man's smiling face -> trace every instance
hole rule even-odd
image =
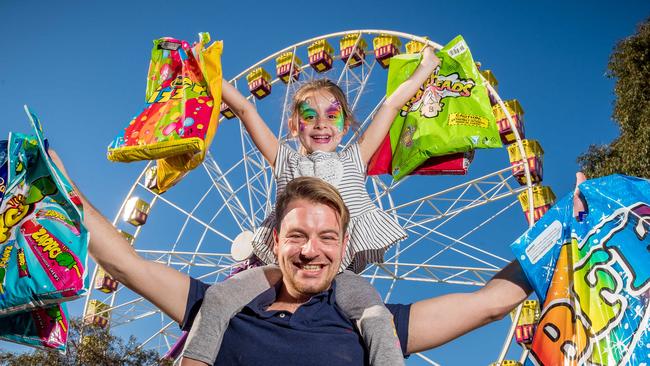
[[[338,271],[347,240],[346,234],[342,232],[338,216],[335,210],[324,204],[316,203],[303,199],[295,199],[287,205],[280,227],[280,233],[274,231],[275,246],[274,251],[283,275],[283,284],[288,295],[295,300],[305,302],[312,296],[329,288]]]

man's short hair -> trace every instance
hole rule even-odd
[[[313,203],[323,204],[333,209],[336,213],[339,219],[339,223],[343,234],[347,231],[349,220],[349,211],[338,191],[333,186],[319,178],[311,177],[299,177],[289,182],[284,191],[277,197],[276,204],[276,230],[280,232],[281,223],[286,213],[286,209],[290,202],[299,199],[303,199]]]

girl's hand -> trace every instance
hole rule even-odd
[[[432,70],[439,66],[441,62],[439,58],[435,55],[434,49],[430,46],[426,46],[422,51],[422,58],[421,65],[422,65],[431,69]]]
[[[436,68],[440,65],[441,61],[434,53],[434,49],[430,46],[425,46],[422,52],[422,59],[419,65],[411,77],[400,85],[384,102],[381,107],[375,115],[371,123],[359,140],[359,145],[364,163],[367,164],[374,153],[380,146],[390,128],[392,122],[399,111],[416,93],[422,85],[432,74]]]

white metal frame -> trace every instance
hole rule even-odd
[[[528,184],[520,187],[510,175],[510,166],[439,191],[402,203],[394,196],[397,189],[408,181],[408,177],[397,183],[388,183],[376,176],[369,179],[377,204],[401,222],[414,240],[397,244],[384,263],[369,267],[363,274],[373,282],[389,280],[390,286],[384,296],[387,301],[400,281],[414,281],[426,283],[444,283],[481,286],[508,261],[464,241],[464,238],[515,204],[511,197],[528,189],[529,215],[533,216],[533,200],[530,173],[521,139],[513,121],[503,102],[491,85],[485,83],[506,115],[516,138]],[[174,243],[169,249],[137,251],[145,257],[189,273],[191,268],[201,267],[211,269],[202,276],[206,278],[227,274],[236,264],[228,253],[212,253],[202,250],[203,239],[209,232],[229,243],[233,238],[220,230],[213,220],[227,211],[239,226],[238,230],[252,230],[271,211],[275,187],[270,168],[240,123],[241,161],[224,170],[210,152],[206,155],[203,170],[211,184],[201,199],[189,210],[147,189],[144,184],[145,168],[130,189],[113,222],[117,227],[126,202],[137,190],[148,192],[152,198],[151,206],[166,205],[182,212],[186,219]],[[89,291],[84,308],[85,315],[91,297],[103,296],[109,304],[112,318],[111,326],[117,327],[145,317],[159,316],[162,324],[141,346],[146,346],[156,338],[161,336],[165,347],[170,347],[178,336],[177,332],[170,330],[171,321],[141,297],[121,302],[120,297],[125,288],[121,286],[115,293],[107,296],[95,291]],[[242,71],[229,82],[236,86],[254,68],[267,65],[283,52],[292,51],[294,56],[317,39],[337,39],[349,34],[360,33],[360,38],[384,34],[398,36],[403,42],[414,40],[428,44],[439,50],[442,46],[425,38],[405,33],[385,30],[364,29],[333,33],[312,38],[289,46],[266,57]],[[354,110],[359,102],[377,62],[369,51],[360,67],[353,69],[343,66],[338,79]],[[504,207],[481,224],[458,237],[450,237],[438,229],[464,212],[502,199]],[[210,192],[219,194],[224,203],[208,223],[194,215]],[[431,264],[432,260],[450,250],[477,261],[480,266],[460,266]],[[183,233],[188,225],[203,226],[203,232],[193,251],[176,251]],[[405,253],[424,242],[439,249],[431,251],[431,256],[414,263],[402,259]],[[284,95],[282,121],[278,134],[279,139],[285,137],[284,124],[290,102],[291,92],[297,87],[290,76]],[[516,316],[497,361],[501,363],[510,347]],[[382,98],[361,123],[361,131],[367,125],[383,101]],[[302,77],[311,77],[316,74],[305,61],[301,68]],[[230,177],[237,172],[244,175],[245,184],[232,184]],[[420,353],[419,358],[434,366],[438,364]],[[142,227],[135,229],[136,244]],[[479,257],[488,257],[496,261],[499,265]],[[279,84],[279,78],[273,78],[271,85]],[[257,104],[256,99],[249,95],[249,100]],[[136,311],[136,307],[143,307],[145,311]],[[222,118],[220,123],[231,123]],[[445,239],[447,243],[440,241],[437,237]],[[355,139],[356,134],[347,143]]]

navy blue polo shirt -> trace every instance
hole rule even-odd
[[[285,311],[267,311],[266,308],[276,300],[276,288],[271,288],[258,296],[231,320],[225,333],[215,365],[299,365],[303,364],[316,365],[368,365],[368,357],[363,341],[352,322],[348,320],[335,303],[334,281],[331,288],[314,296],[306,303],[302,305],[292,314]],[[209,285],[192,278],[182,329],[189,330],[200,307],[207,289]],[[406,354],[410,305],[394,304],[386,304],[394,317],[395,326],[404,354]]]

